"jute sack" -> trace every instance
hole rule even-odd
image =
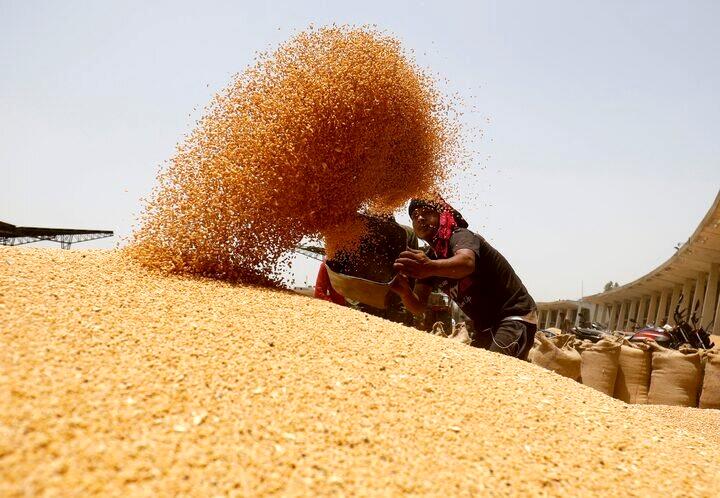
[[[530,361],[537,365],[574,380],[579,380],[580,376],[581,361],[580,354],[573,349],[572,345],[574,341],[574,337],[568,334],[556,336],[551,339],[547,338],[544,334],[536,334],[536,343],[537,347],[531,353]]]
[[[583,351],[584,351],[592,347],[595,343],[588,339],[584,339],[582,340],[577,340],[575,344],[575,348],[581,355]]]
[[[699,408],[709,408],[720,409],[720,350],[712,350],[705,353],[705,358],[704,379],[702,385],[702,391],[699,403]]]
[[[585,350],[593,346],[593,342],[587,339],[581,340],[577,339],[574,343],[574,348],[580,355]]]
[[[650,386],[648,396],[648,404],[694,407],[697,406],[698,391],[701,386],[702,372],[700,354],[694,349],[686,348],[679,351],[665,348],[655,344],[651,344],[652,350],[652,369]]]
[[[648,396],[652,367],[652,353],[649,345],[642,343],[631,343],[625,338],[621,345],[618,364],[618,370],[614,390],[614,397],[627,403],[636,404],[646,404],[648,400]]]
[[[581,353],[582,364],[581,367],[581,373],[582,383],[591,387],[609,396],[613,396],[615,383],[618,369],[618,364],[620,352],[620,343],[614,338],[604,338]]]

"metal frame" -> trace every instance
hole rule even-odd
[[[324,252],[324,248],[313,246],[301,245],[294,248],[295,252],[310,258],[318,261],[322,261],[325,255]]]
[[[19,227],[6,223],[0,222],[0,245],[11,246],[22,245],[42,241],[48,241],[60,243],[62,249],[70,249],[72,244],[88,241],[111,237],[114,235],[114,231],[102,230],[65,229],[30,227]]]

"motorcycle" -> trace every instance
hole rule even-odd
[[[609,333],[601,324],[594,322],[585,322],[582,326],[574,327],[570,330],[579,340],[589,340],[594,343],[597,342]]]
[[[697,315],[699,302],[696,302],[695,306],[689,318],[690,324],[685,318],[686,312],[679,309],[683,300],[683,295],[681,295],[673,315],[675,324],[674,328],[668,325],[662,327],[648,326],[639,330],[629,338],[630,342],[644,342],[650,340],[654,340],[657,344],[666,348],[677,349],[682,345],[687,344],[696,349],[711,349],[714,345],[710,338],[709,334],[703,327],[699,326],[700,319]]]

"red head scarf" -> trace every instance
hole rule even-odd
[[[433,248],[437,256],[446,258],[448,251],[450,238],[455,229],[458,227],[458,223],[454,215],[452,207],[443,200],[444,205],[440,213],[439,220],[439,227],[436,235],[433,241]]]
[[[432,243],[433,250],[438,257],[446,258],[448,253],[450,237],[457,227],[467,228],[468,224],[464,219],[460,213],[451,206],[441,197],[437,195],[437,199],[431,200],[411,199],[409,210],[410,216],[416,207],[429,207],[439,212],[439,227]]]

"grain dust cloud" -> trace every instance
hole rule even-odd
[[[459,131],[451,100],[438,91],[433,78],[421,70],[395,38],[369,27],[334,26],[303,31],[272,52],[258,56],[256,64],[235,77],[229,86],[212,100],[198,124],[158,176],[158,184],[145,209],[128,251],[147,266],[176,273],[185,273],[247,283],[277,284],[294,248],[304,237],[323,238],[333,247],[346,247],[363,229],[350,221],[359,209],[388,213],[402,206],[409,197],[433,191],[445,184],[458,161]]]

